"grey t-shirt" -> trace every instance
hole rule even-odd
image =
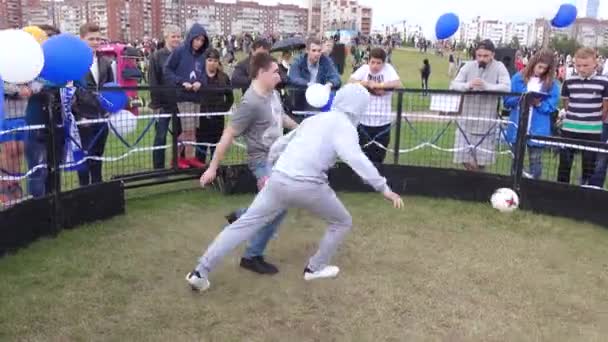
[[[280,98],[277,90],[267,96],[260,96],[251,86],[246,92],[240,105],[232,117],[231,125],[236,132],[236,135],[244,137],[247,148],[248,161],[250,165],[255,164],[259,162],[266,161],[271,146],[277,139],[283,135],[283,127],[282,120],[283,110]]]

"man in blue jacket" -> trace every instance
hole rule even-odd
[[[331,88],[339,88],[341,85],[341,79],[331,59],[322,53],[322,45],[320,40],[316,38],[308,38],[306,46],[306,53],[297,58],[292,65],[289,71],[289,85],[303,89],[291,91],[292,110],[306,110],[310,108],[306,103],[305,94],[305,88],[310,85],[317,83],[325,85]]]
[[[209,41],[207,33],[202,25],[195,23],[191,28],[184,43],[179,47],[173,51],[166,63],[165,68],[165,74],[168,80],[180,88],[177,92],[177,102],[180,115],[188,114],[200,113],[200,95],[199,91],[207,82],[205,70],[205,62],[204,53],[209,46]],[[183,132],[181,136],[181,141],[195,142],[195,133],[197,117],[191,116],[181,117],[182,128]],[[202,168],[205,166],[194,157],[193,147],[186,146],[186,159],[182,161],[178,160],[178,164],[187,164],[192,167]]]

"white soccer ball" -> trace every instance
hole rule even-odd
[[[519,205],[519,198],[516,192],[511,189],[507,188],[500,188],[495,191],[491,197],[491,203],[494,208],[501,212],[505,212],[506,213],[511,212],[517,209]]]

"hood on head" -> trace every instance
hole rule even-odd
[[[203,36],[205,37],[205,41],[202,48],[197,52],[201,53],[205,52],[209,46],[210,45],[209,38],[205,29],[201,24],[195,23],[190,29],[187,35],[185,42],[186,45],[190,50],[192,46],[192,42],[196,37]]]
[[[333,111],[345,113],[356,126],[359,123],[361,116],[367,112],[370,100],[370,95],[366,88],[359,84],[347,84],[339,90],[337,92],[333,102],[332,109]]]

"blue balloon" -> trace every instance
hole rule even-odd
[[[439,17],[438,21],[437,21],[435,30],[437,39],[441,40],[449,38],[457,32],[460,24],[459,18],[456,14],[452,13],[446,13]]]
[[[575,22],[577,17],[577,9],[574,5],[570,4],[562,4],[559,9],[556,15],[551,22],[552,26],[559,28],[564,28],[569,26]]]
[[[125,91],[117,89],[115,90],[102,90],[99,96],[99,100],[102,108],[110,113],[116,113],[120,111],[126,107],[129,101],[128,97]],[[116,83],[107,83],[102,86],[105,88],[116,88],[121,86]]]
[[[70,81],[77,81],[82,80],[90,69],[93,62],[93,50],[83,41],[74,35],[70,34],[61,34],[52,37],[45,41],[42,46],[45,60],[45,64],[41,73],[40,77],[52,83],[59,84],[64,84]]]
[[[321,111],[319,112],[329,112],[331,109],[333,102],[333,101],[335,97],[335,92],[332,91],[330,94],[330,97],[327,104],[319,110]]]

